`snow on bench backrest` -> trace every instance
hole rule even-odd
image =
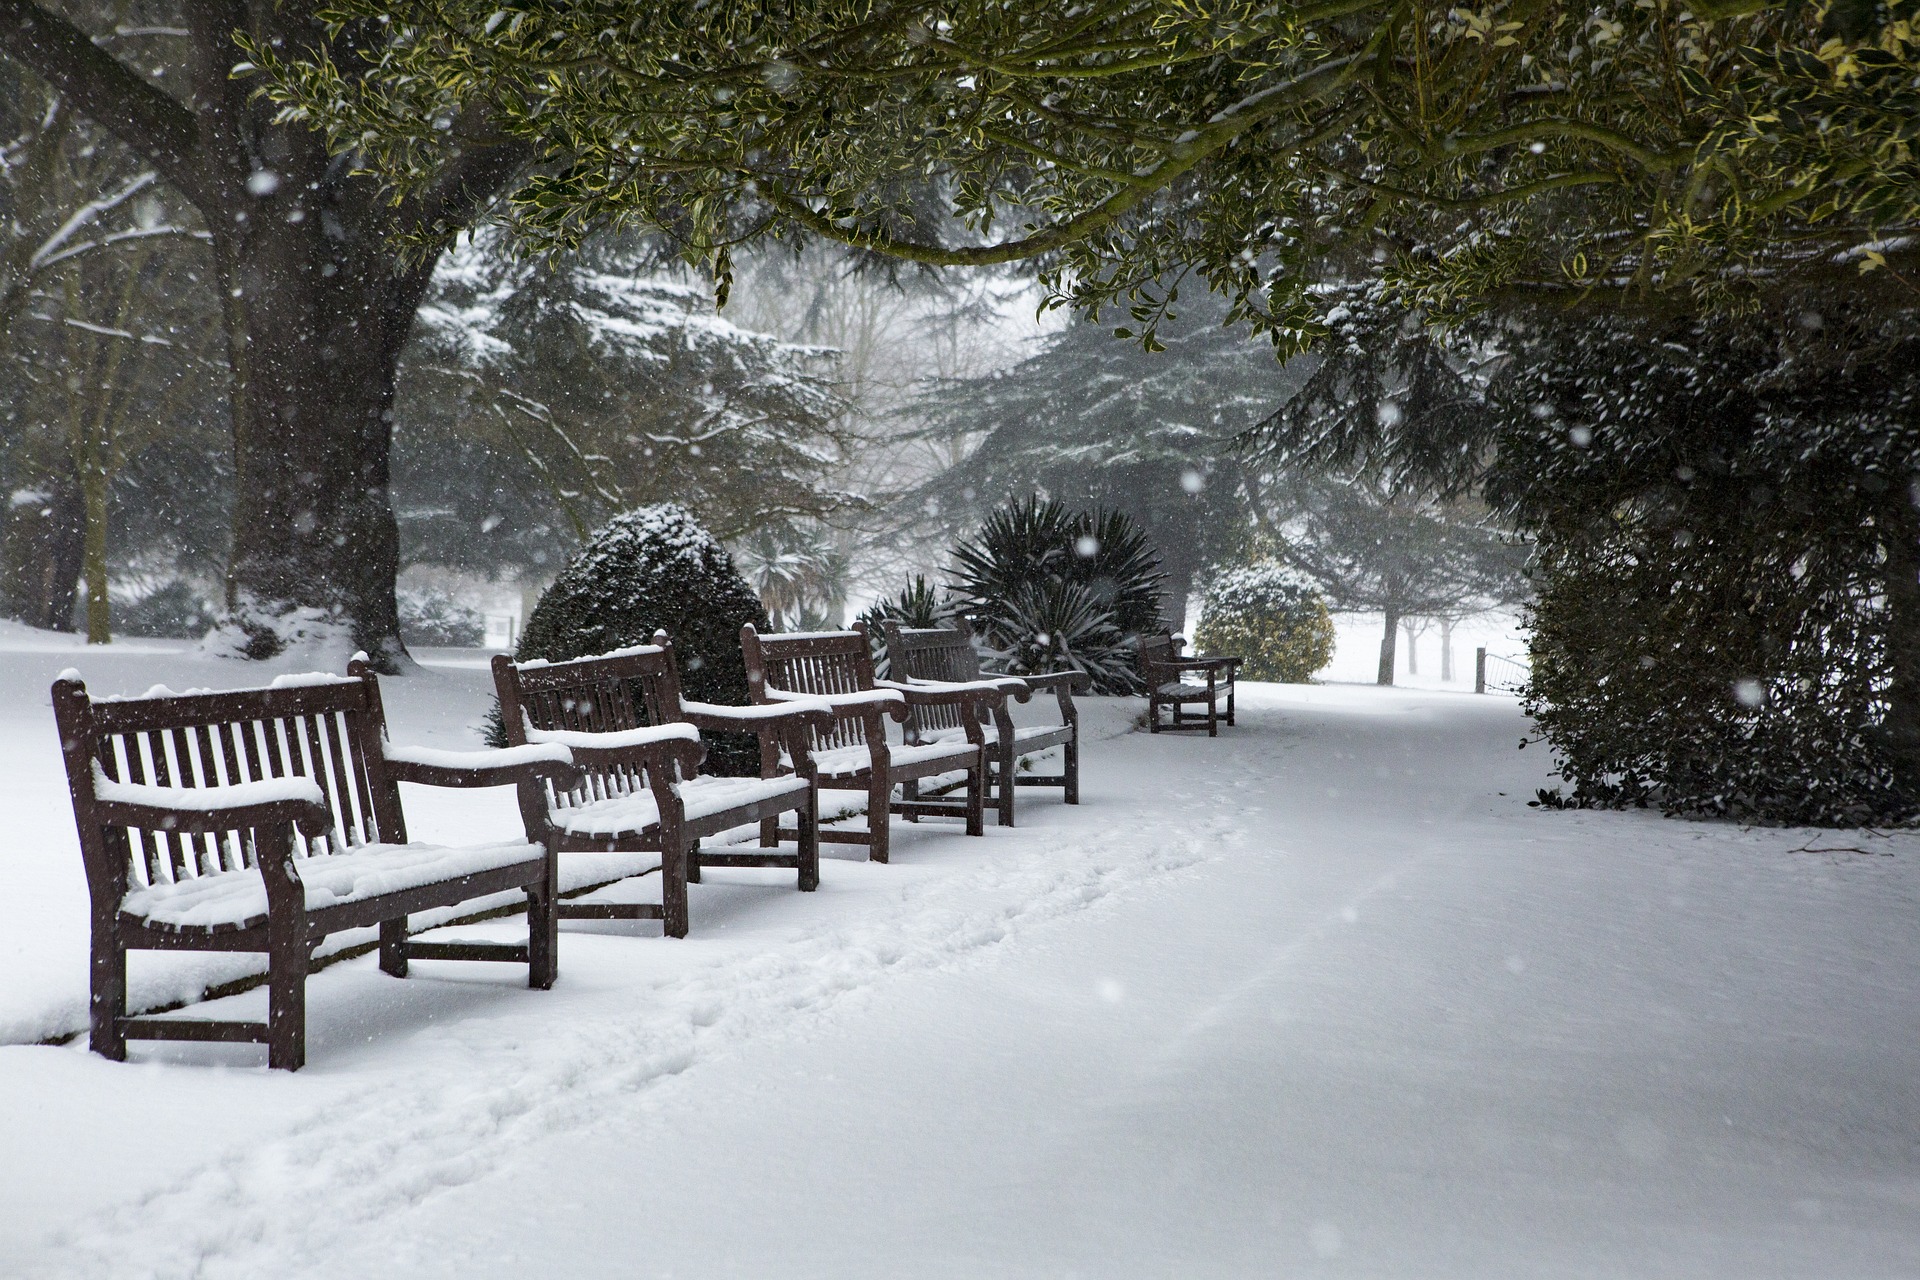
[[[607,733],[654,726],[679,720],[680,691],[670,643],[660,642],[572,660],[515,663],[501,655],[494,660],[494,674],[508,741],[517,744],[527,740],[527,730]],[[600,767],[584,771],[581,785],[569,792],[548,787],[551,801],[556,810],[647,789],[644,773],[633,769]]]
[[[92,699],[70,672],[53,687],[71,784],[77,797],[94,795],[94,768],[111,781],[179,789],[231,786],[277,778],[304,777],[318,787],[335,821],[333,836],[306,836],[302,856],[319,856],[367,843],[406,840],[392,783],[368,771],[367,750],[377,747],[383,728],[376,686],[368,679],[320,675],[276,680],[274,687],[182,694],[157,689],[142,697]],[[132,884],[154,886],[254,865],[254,854],[239,832],[195,835],[161,829],[120,828],[108,835],[110,845],[123,845]]]
[[[977,681],[982,678],[978,656],[968,632],[957,627],[909,628],[888,622],[885,626],[891,678],[899,682],[911,679],[958,683]],[[965,727],[961,710],[957,704],[915,705],[907,725],[910,736]]]
[[[750,642],[743,631],[743,645],[747,645],[748,672],[750,688],[758,682],[755,699],[760,699],[760,691],[768,688],[802,694],[827,695],[851,693],[874,688],[874,674],[869,643],[863,626],[857,623],[854,630],[842,632],[756,634]],[[866,745],[865,727],[859,718],[837,718],[830,730],[813,729],[813,746],[816,751]]]

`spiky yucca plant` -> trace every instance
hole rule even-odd
[[[955,606],[923,575],[916,574],[896,596],[878,599],[859,616],[865,625],[879,678],[890,678],[890,666],[884,641],[884,622],[892,621],[904,627],[925,628],[947,625],[956,615]]]
[[[1073,511],[1060,502],[1034,496],[993,512],[974,539],[955,548],[956,590],[983,640],[1002,656],[1008,670],[1021,675],[1067,669],[1088,671],[1096,693],[1127,693],[1139,687],[1129,655],[1138,635],[1160,628],[1159,598],[1164,581],[1157,555],[1133,521],[1119,510]],[[1081,614],[1081,604],[1095,609],[1113,633],[1110,638]],[[1126,661],[1114,664],[1108,651],[1115,645],[1129,653]],[[1087,651],[1077,654],[1067,647],[1078,637]]]

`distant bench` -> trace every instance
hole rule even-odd
[[[523,838],[462,847],[408,843],[398,783],[474,787],[574,781],[571,752],[561,744],[462,752],[402,748],[389,744],[377,679],[361,655],[344,676],[284,676],[268,688],[93,700],[75,672],[63,673],[51,691],[91,897],[90,1048],[108,1058],[123,1061],[128,1039],[265,1042],[270,1068],[298,1069],[305,1060],[305,984],[313,950],[330,932],[378,924],[380,969],[404,978],[410,958],[526,962],[530,987],[549,988],[557,978],[555,860],[545,807],[522,803]],[[265,1023],[127,1015],[126,954],[135,949],[264,952],[268,957],[268,1017]],[[526,945],[410,941],[408,915],[514,889],[528,895],[529,937]]]

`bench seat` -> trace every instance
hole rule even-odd
[[[812,784],[805,778],[791,775],[773,778],[698,776],[679,783],[685,819],[690,825],[718,814],[781,797],[803,797]],[[658,801],[650,791],[638,791],[551,810],[553,825],[570,835],[612,835],[650,831],[660,824]]]
[[[926,743],[914,745],[889,744],[890,765],[896,770],[944,760],[964,761],[978,755],[978,747],[962,738],[956,740]],[[824,777],[851,777],[872,768],[872,749],[864,743],[855,745],[817,750],[812,754],[819,774]]]
[[[1180,681],[1162,683],[1157,689],[1157,696],[1160,701],[1207,702],[1215,696],[1215,692],[1206,685]]]
[[[544,847],[523,840],[488,845],[452,847],[420,843],[359,845],[343,853],[293,859],[302,881],[306,910],[310,913],[544,859]],[[153,929],[246,929],[265,923],[268,913],[267,891],[258,868],[245,868],[133,889],[121,901],[120,914]]]
[[[1067,725],[1040,725],[1036,726],[1015,726],[1011,737],[1017,754],[1023,748],[1037,748],[1064,744],[1073,739],[1072,727]],[[922,735],[930,741],[945,742],[964,741],[964,729],[941,729]],[[994,747],[1000,742],[999,725],[982,724],[985,746]]]

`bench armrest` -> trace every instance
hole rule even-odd
[[[689,769],[697,769],[705,754],[697,727],[685,721],[667,724],[604,732],[526,729],[527,736],[532,744],[557,744],[569,749],[574,764],[582,768],[628,764],[649,766],[676,761]]]
[[[191,833],[220,833],[247,829],[298,825],[304,835],[317,836],[332,830],[333,820],[320,787],[310,779],[298,776],[219,786],[192,788],[122,782],[107,778],[96,761],[94,768],[94,818],[106,825]]]
[[[499,749],[457,751],[384,743],[383,754],[389,776],[395,780],[431,786],[458,788],[491,787],[550,779],[562,786],[571,786],[577,778],[570,749],[561,743],[539,743]]]
[[[774,702],[824,702],[838,718],[873,711],[882,711],[903,722],[908,716],[907,700],[897,689],[879,688],[834,694],[807,694],[767,687],[764,694]]]
[[[1080,671],[1063,671],[1029,676],[1019,678],[1031,691],[1057,690],[1063,688],[1070,692],[1084,692],[1090,687],[1091,681],[1087,673]]]
[[[835,717],[832,705],[821,699],[807,698],[802,700],[743,706],[737,706],[682,700],[679,709],[687,721],[699,728],[728,731],[751,732],[767,729],[812,727],[829,730]]]
[[[1004,705],[1005,697],[1013,690],[1005,684],[995,681],[944,682],[915,680],[905,683],[879,679],[875,687],[900,693],[909,706],[958,705],[968,703],[978,703],[988,706]]]

